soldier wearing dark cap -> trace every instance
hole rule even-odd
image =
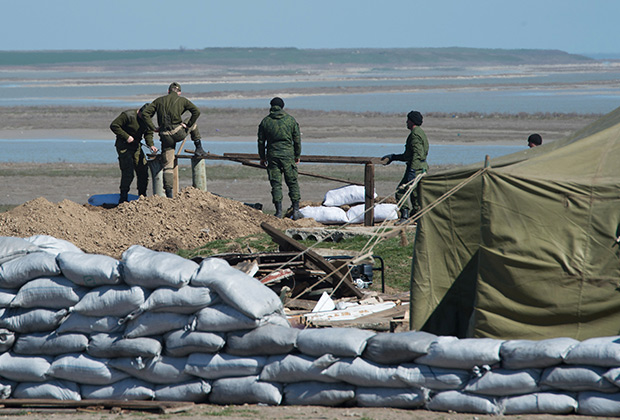
[[[393,161],[402,161],[406,163],[406,170],[395,194],[395,197],[398,203],[408,190],[408,184],[415,179],[417,175],[428,171],[428,165],[426,161],[429,149],[429,145],[426,134],[421,127],[423,121],[423,117],[421,113],[417,111],[412,111],[407,114],[407,128],[411,131],[406,141],[404,154],[388,154],[382,158],[387,160],[386,165],[390,164]],[[405,222],[410,216],[411,210],[415,215],[421,208],[416,187],[412,192],[410,196],[410,203],[405,201],[401,204],[400,211],[400,219],[397,224]]]
[[[258,129],[258,150],[261,165],[266,166],[271,187],[272,200],[276,211],[275,216],[281,218],[283,214],[282,209],[283,194],[282,189],[282,174],[288,189],[293,211],[293,219],[297,220],[304,217],[299,210],[300,194],[297,165],[300,161],[301,147],[301,138],[299,126],[294,117],[283,111],[284,102],[280,97],[275,97],[270,102],[270,113],[260,123]]]
[[[540,146],[542,143],[542,138],[540,134],[534,133],[535,134],[531,134],[528,138],[528,147],[531,148],[538,146]]]
[[[167,95],[157,98],[141,112],[142,118],[150,129],[159,132],[162,148],[163,170],[163,183],[166,196],[172,198],[174,175],[175,144],[184,140],[189,133],[195,145],[195,155],[200,157],[207,155],[201,144],[201,137],[196,123],[201,111],[190,100],[181,96],[181,86],[174,81],[169,87]],[[184,121],[182,117],[187,110],[192,115]],[[158,127],[154,126],[152,118],[156,112]]]
[[[119,204],[128,201],[128,194],[134,178],[134,171],[137,178],[137,187],[139,196],[146,196],[148,183],[148,170],[146,157],[141,147],[141,140],[144,136],[147,145],[154,154],[159,150],[153,145],[153,131],[139,118],[142,112],[148,104],[148,102],[138,110],[134,109],[126,110],[116,117],[110,125],[110,129],[116,136],[116,140],[115,145],[118,155],[119,166],[121,171],[120,192]]]

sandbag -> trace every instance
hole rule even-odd
[[[398,213],[398,208],[397,204],[382,203],[374,205],[373,218],[373,222],[382,222],[386,220],[396,220],[399,218]],[[365,215],[365,203],[351,207],[346,213],[347,218],[350,224],[355,224],[364,223]]]
[[[325,206],[336,206],[351,205],[365,202],[365,187],[358,185],[350,185],[330,190],[326,193],[322,204]],[[378,195],[374,192],[374,199]]]
[[[13,289],[0,288],[0,308],[8,308],[15,297],[17,290]]]
[[[588,391],[611,392],[617,392],[618,388],[603,377],[607,370],[606,368],[594,366],[566,365],[561,365],[554,367],[546,368],[543,372],[540,381],[540,386],[547,386],[553,389],[569,391]]]
[[[54,357],[48,356],[22,356],[7,352],[0,355],[0,376],[4,378],[18,382],[45,382],[48,378],[47,373],[49,370]]]
[[[501,340],[487,338],[469,339],[459,339],[455,337],[447,336],[443,336],[436,339],[429,347],[427,354],[416,359],[416,364],[425,364],[431,366],[460,369],[470,369],[476,366],[492,365],[500,362],[500,356],[499,352],[502,342]]]
[[[230,266],[226,260],[215,258],[207,258],[200,263],[200,267],[191,281],[193,286],[207,287],[214,291],[221,299],[229,305],[248,317],[255,319],[260,319],[275,312],[283,313],[283,305],[277,294],[258,280]]]
[[[219,379],[213,382],[211,392],[209,395],[209,402],[213,404],[255,404],[278,405],[282,402],[282,385],[274,383],[264,382],[259,382],[256,376],[245,376],[247,377],[229,378],[225,378]]]
[[[202,309],[196,313],[193,321],[190,322],[195,325],[195,329],[200,331],[215,332],[223,332],[254,329],[260,325],[260,321],[249,317],[227,304],[222,303],[207,307]]]
[[[186,401],[198,403],[205,402],[211,390],[211,384],[201,379],[195,379],[193,380],[181,383],[165,385],[160,385],[155,388],[155,399],[161,401]]]
[[[323,375],[330,377],[338,381],[344,382],[363,387],[403,388],[406,384],[395,376],[397,368],[395,365],[390,366],[377,364],[358,357],[354,358],[348,358],[337,361],[323,371]]]
[[[80,388],[77,384],[69,381],[57,380],[50,380],[44,383],[29,383],[27,382],[18,384],[13,391],[13,398],[18,399],[46,399],[71,401],[77,401],[81,400]]]
[[[422,389],[369,387],[359,387],[356,389],[355,400],[358,406],[365,407],[387,407],[407,409],[419,408],[424,406],[428,397],[428,392]]]
[[[206,379],[216,379],[230,377],[237,377],[251,375],[258,375],[266,363],[267,359],[265,356],[259,356],[245,357],[235,356],[223,353],[212,354],[194,353],[188,356],[185,368],[185,372],[194,376]]]
[[[29,281],[20,288],[10,306],[18,308],[36,308],[57,309],[68,308],[73,306],[80,301],[86,292],[83,288],[77,287],[69,280],[63,276],[39,278]]]
[[[331,406],[329,407],[341,406],[355,398],[355,387],[352,385],[341,383],[328,384],[320,382],[299,382],[285,385],[284,390],[284,404],[289,405],[304,405]]]
[[[437,339],[436,335],[421,331],[406,331],[408,332],[390,333],[380,333],[370,338],[364,351],[363,358],[379,363],[388,364],[396,364],[412,362],[417,358],[427,353],[431,343]]]
[[[67,315],[68,309],[53,310],[47,309],[30,309],[14,308],[12,309],[0,309],[0,328],[5,328],[11,331],[21,333],[31,333],[52,331],[56,329]]]
[[[304,218],[313,219],[317,222],[327,225],[334,224],[345,224],[349,222],[346,212],[339,207],[315,206],[305,206],[300,209],[300,211]]]
[[[174,313],[169,313],[161,312],[157,313],[147,312],[134,319],[127,322],[123,336],[127,338],[133,338],[149,336],[155,336],[164,334],[174,330],[182,329],[188,326],[190,318],[189,315]]]
[[[325,354],[332,354],[336,356],[349,357],[355,357],[362,354],[367,344],[368,340],[377,333],[355,328],[327,328],[325,329],[306,329],[301,331],[298,336],[297,343],[297,348],[303,353],[312,356],[319,357]]]
[[[620,394],[616,393],[614,394],[608,394],[597,392],[582,392],[578,394],[578,399],[577,414],[583,415],[596,416],[616,417],[620,416]]]
[[[615,367],[620,365],[620,336],[612,336],[610,337],[598,337],[585,340],[579,343],[572,348],[564,358],[564,362],[568,364],[590,365],[601,366]]]
[[[160,341],[151,337],[127,338],[123,338],[121,334],[115,333],[111,334],[103,333],[98,333],[91,335],[87,352],[90,356],[104,358],[127,357],[155,357],[160,355],[162,350],[162,345]]]
[[[471,377],[471,373],[465,370],[442,368],[423,365],[409,364],[402,364],[397,367],[395,376],[411,387],[426,388],[434,390],[455,390],[460,389],[465,386]]]
[[[179,330],[172,331],[164,335],[165,344],[164,348],[165,354],[169,356],[180,357],[186,356],[192,353],[215,353],[223,348],[226,342],[222,333],[215,333],[198,331]]]
[[[225,352],[234,355],[246,356],[259,355],[268,355],[285,354],[289,353],[294,349],[299,330],[289,327],[285,327],[277,325],[264,325],[249,331],[231,332],[227,334]]]
[[[0,287],[9,288],[18,288],[31,280],[41,277],[50,277],[59,275],[61,272],[56,260],[55,256],[46,252],[33,252],[0,264]]]
[[[481,376],[472,378],[462,391],[466,392],[494,396],[508,396],[534,393],[540,390],[538,384],[542,372],[538,369],[528,369],[519,371],[504,369],[493,369],[484,373]]]
[[[53,361],[48,371],[48,375],[55,378],[67,380],[81,384],[92,385],[108,385],[127,378],[131,375],[109,366],[110,359],[106,358],[95,358],[83,353],[75,353],[56,357]]]
[[[58,334],[55,332],[49,333],[46,332],[42,333],[36,333],[20,335],[17,339],[13,347],[14,354],[29,355],[57,355],[69,353],[77,353],[87,350],[89,340],[86,335],[74,333],[72,334]]]
[[[503,415],[536,414],[571,414],[576,410],[578,403],[574,395],[556,392],[542,392],[503,398],[498,403],[500,410]]]
[[[144,381],[134,378],[127,378],[106,386],[86,385],[81,386],[82,399],[95,399],[126,400],[150,400],[154,399],[155,395],[152,385]]]
[[[117,332],[124,328],[124,325],[120,325],[120,317],[104,316],[99,317],[95,316],[86,316],[76,312],[72,312],[61,323],[55,331],[60,334],[69,332],[86,333],[91,333],[104,332],[108,333],[113,332]]]
[[[440,392],[434,395],[426,405],[427,409],[434,411],[466,413],[487,414],[492,415],[499,414],[499,408],[494,398],[471,394],[467,394],[453,390]]]
[[[337,382],[337,380],[323,374],[324,370],[338,360],[338,359],[331,355],[325,355],[317,359],[309,356],[293,354],[283,355],[269,357],[260,374],[260,380],[265,381],[285,383],[306,382],[315,382],[332,383]]]
[[[14,344],[16,338],[15,337],[15,333],[9,330],[5,329],[0,329],[0,353],[3,353],[11,349]]]
[[[80,301],[73,308],[74,311],[86,316],[106,316],[123,317],[128,315],[138,309],[145,302],[145,292],[142,287],[136,286],[117,285],[115,286],[103,286],[93,289],[84,295]]]
[[[21,257],[34,252],[41,251],[41,248],[25,239],[14,237],[0,236],[0,265],[19,257]]]
[[[199,287],[186,286],[179,288],[174,288],[162,287],[153,291],[146,300],[140,309],[144,311],[157,312],[166,312],[188,314],[192,314],[203,308],[219,301],[218,296],[207,287]]]
[[[500,348],[500,356],[502,360],[502,366],[507,369],[541,368],[548,367],[560,364],[568,353],[580,341],[566,337],[562,337],[537,341],[529,340],[511,340],[503,342]]]
[[[11,397],[11,395],[17,384],[15,381],[6,380],[0,378],[0,399],[7,399]]]
[[[144,287],[148,289],[155,289],[159,287],[170,287],[179,288],[189,284],[190,280],[198,268],[198,264],[192,261],[175,254],[164,252],[153,251],[139,245],[133,245],[122,254],[122,259],[121,272],[126,284]]]
[[[37,246],[40,250],[51,254],[55,256],[62,252],[83,252],[79,247],[68,241],[47,235],[34,235],[24,239]]]
[[[110,360],[110,366],[126,373],[136,378],[155,384],[174,384],[188,381],[196,378],[184,372],[186,361],[187,359],[183,357],[179,358],[164,356],[159,356],[145,360],[138,358],[115,358]]]
[[[64,276],[76,284],[93,288],[105,285],[110,285],[117,284],[121,281],[120,268],[120,261],[109,256],[94,254],[88,254],[81,252],[62,252],[57,255],[56,260]]]

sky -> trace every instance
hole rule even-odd
[[[514,49],[555,49],[578,54],[596,54],[620,57],[620,23],[620,0],[312,0],[187,0],[181,1],[147,0],[2,0],[3,23],[0,27],[0,50],[94,50],[199,49],[213,47],[291,47],[303,49],[342,48],[393,48],[460,47]]]

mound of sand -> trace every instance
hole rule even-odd
[[[122,204],[112,209],[78,204],[69,200],[53,203],[44,198],[39,198],[27,202],[8,212],[0,214],[0,236],[27,237],[40,234],[48,235],[69,241],[89,253],[108,255],[120,259],[123,252],[132,245],[141,245],[153,250],[175,252],[181,249],[194,249],[216,239],[232,239],[262,232],[261,223],[266,222],[279,229],[284,230],[291,227],[314,226],[319,225],[312,219],[293,220],[289,219],[279,219],[236,201],[214,195],[188,186],[172,199],[153,196]]]

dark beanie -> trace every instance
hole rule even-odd
[[[407,117],[413,124],[417,126],[421,126],[423,121],[423,117],[421,113],[417,111],[412,111],[407,114]]]
[[[284,101],[279,97],[275,97],[270,101],[270,105],[273,106],[279,106],[280,108],[284,108]]]
[[[531,134],[528,138],[528,143],[530,143],[534,144],[538,146],[542,144],[542,138],[540,134],[534,133],[535,134]]]

